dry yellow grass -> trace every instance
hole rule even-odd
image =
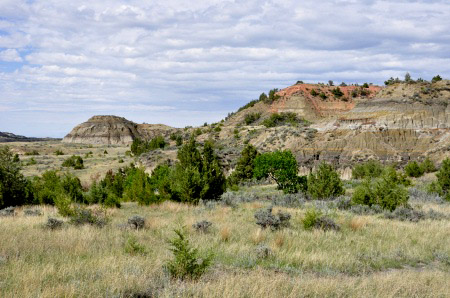
[[[103,229],[87,226],[76,227],[68,224],[60,230],[47,230],[42,228],[48,216],[58,216],[53,207],[43,207],[44,216],[26,217],[20,209],[17,217],[0,218],[0,297],[121,297],[127,294],[151,294],[162,297],[349,297],[449,297],[447,284],[450,277],[450,220],[427,220],[415,223],[383,219],[379,216],[354,217],[356,230],[349,224],[343,224],[341,232],[305,231],[298,221],[305,209],[282,209],[293,215],[292,226],[279,231],[260,230],[256,224],[253,215],[255,210],[244,203],[233,209],[219,206],[213,209],[170,202],[144,208],[131,203],[124,203],[123,208],[110,212],[111,222]],[[172,281],[162,268],[171,255],[166,241],[174,236],[173,229],[182,225],[189,226],[202,218],[214,222],[210,233],[189,232],[189,239],[201,252],[210,251],[214,253],[214,265],[199,281]],[[120,229],[118,225],[126,222],[129,217],[137,213],[147,219],[146,229],[134,231]],[[149,252],[145,255],[125,253],[124,244],[131,235]],[[255,248],[262,244],[270,246],[273,250],[273,257],[261,260],[256,257]],[[337,222],[343,222],[352,215],[337,211]],[[449,212],[448,204],[442,205],[428,205],[442,212]]]

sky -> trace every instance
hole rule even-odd
[[[421,77],[428,80],[437,74],[450,78],[450,1],[388,1],[364,0],[240,1],[199,0],[193,1],[167,0],[163,1],[65,0],[0,0],[0,131],[35,137],[63,137],[76,125],[95,115],[118,115],[139,123],[161,123],[177,127],[192,126],[219,121],[229,113],[272,88],[282,89],[300,80],[307,82],[370,82],[380,85],[391,76],[403,78],[407,71],[415,78]]]

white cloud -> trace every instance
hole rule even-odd
[[[0,51],[0,61],[11,62],[21,62],[23,61],[18,52],[16,49],[6,49],[8,50]]]
[[[282,88],[298,80],[311,82],[332,80],[337,81],[382,83],[387,77],[403,75],[407,70],[415,77],[429,78],[436,73],[449,78],[450,38],[447,32],[450,25],[450,3],[446,1],[431,1],[331,0],[327,1],[199,0],[188,3],[179,0],[153,1],[55,0],[1,0],[0,5],[0,61],[0,84],[0,105],[9,109],[1,108],[0,128],[27,135],[44,135],[38,130],[49,129],[48,135],[60,134],[95,113],[116,113],[136,121],[157,122],[180,126],[203,123],[219,119],[262,92],[275,87]],[[47,122],[53,117],[62,121],[57,128]],[[20,62],[22,66],[12,69],[8,62]]]

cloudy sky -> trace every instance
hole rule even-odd
[[[169,0],[162,1],[64,0],[0,0],[0,130],[30,136],[62,137],[75,125],[96,114],[111,114],[123,116],[138,123],[162,123],[179,127],[217,121],[263,92],[273,88],[283,88],[301,80],[308,82],[328,81],[365,82],[381,83],[390,76],[403,76],[408,70],[414,78],[421,77],[429,79],[436,74],[450,78],[450,1],[378,1],[364,0],[240,1],[199,0],[191,1]]]

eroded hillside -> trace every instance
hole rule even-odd
[[[223,163],[227,168],[231,169],[239,153],[247,142],[254,145],[261,151],[288,149],[293,151],[300,164],[310,167],[323,160],[332,162],[342,167],[370,158],[390,162],[404,163],[411,159],[423,159],[427,156],[438,163],[450,153],[449,115],[450,81],[444,80],[434,83],[423,82],[409,83],[395,83],[385,87],[369,85],[361,86],[330,86],[323,84],[297,84],[279,91],[272,98],[255,101],[220,122],[197,128],[178,129],[162,125],[137,124],[120,117],[110,116],[96,116],[77,126],[64,138],[64,142],[102,144],[130,144],[134,138],[149,139],[157,135],[164,135],[169,142],[169,135],[177,134],[187,139],[193,132],[200,143],[210,137],[216,141]],[[146,154],[141,158],[141,162],[151,168],[158,162],[175,157],[176,149],[175,142],[170,141],[169,149]],[[289,115],[289,121],[280,120],[269,125],[267,121],[275,119],[275,115]]]

